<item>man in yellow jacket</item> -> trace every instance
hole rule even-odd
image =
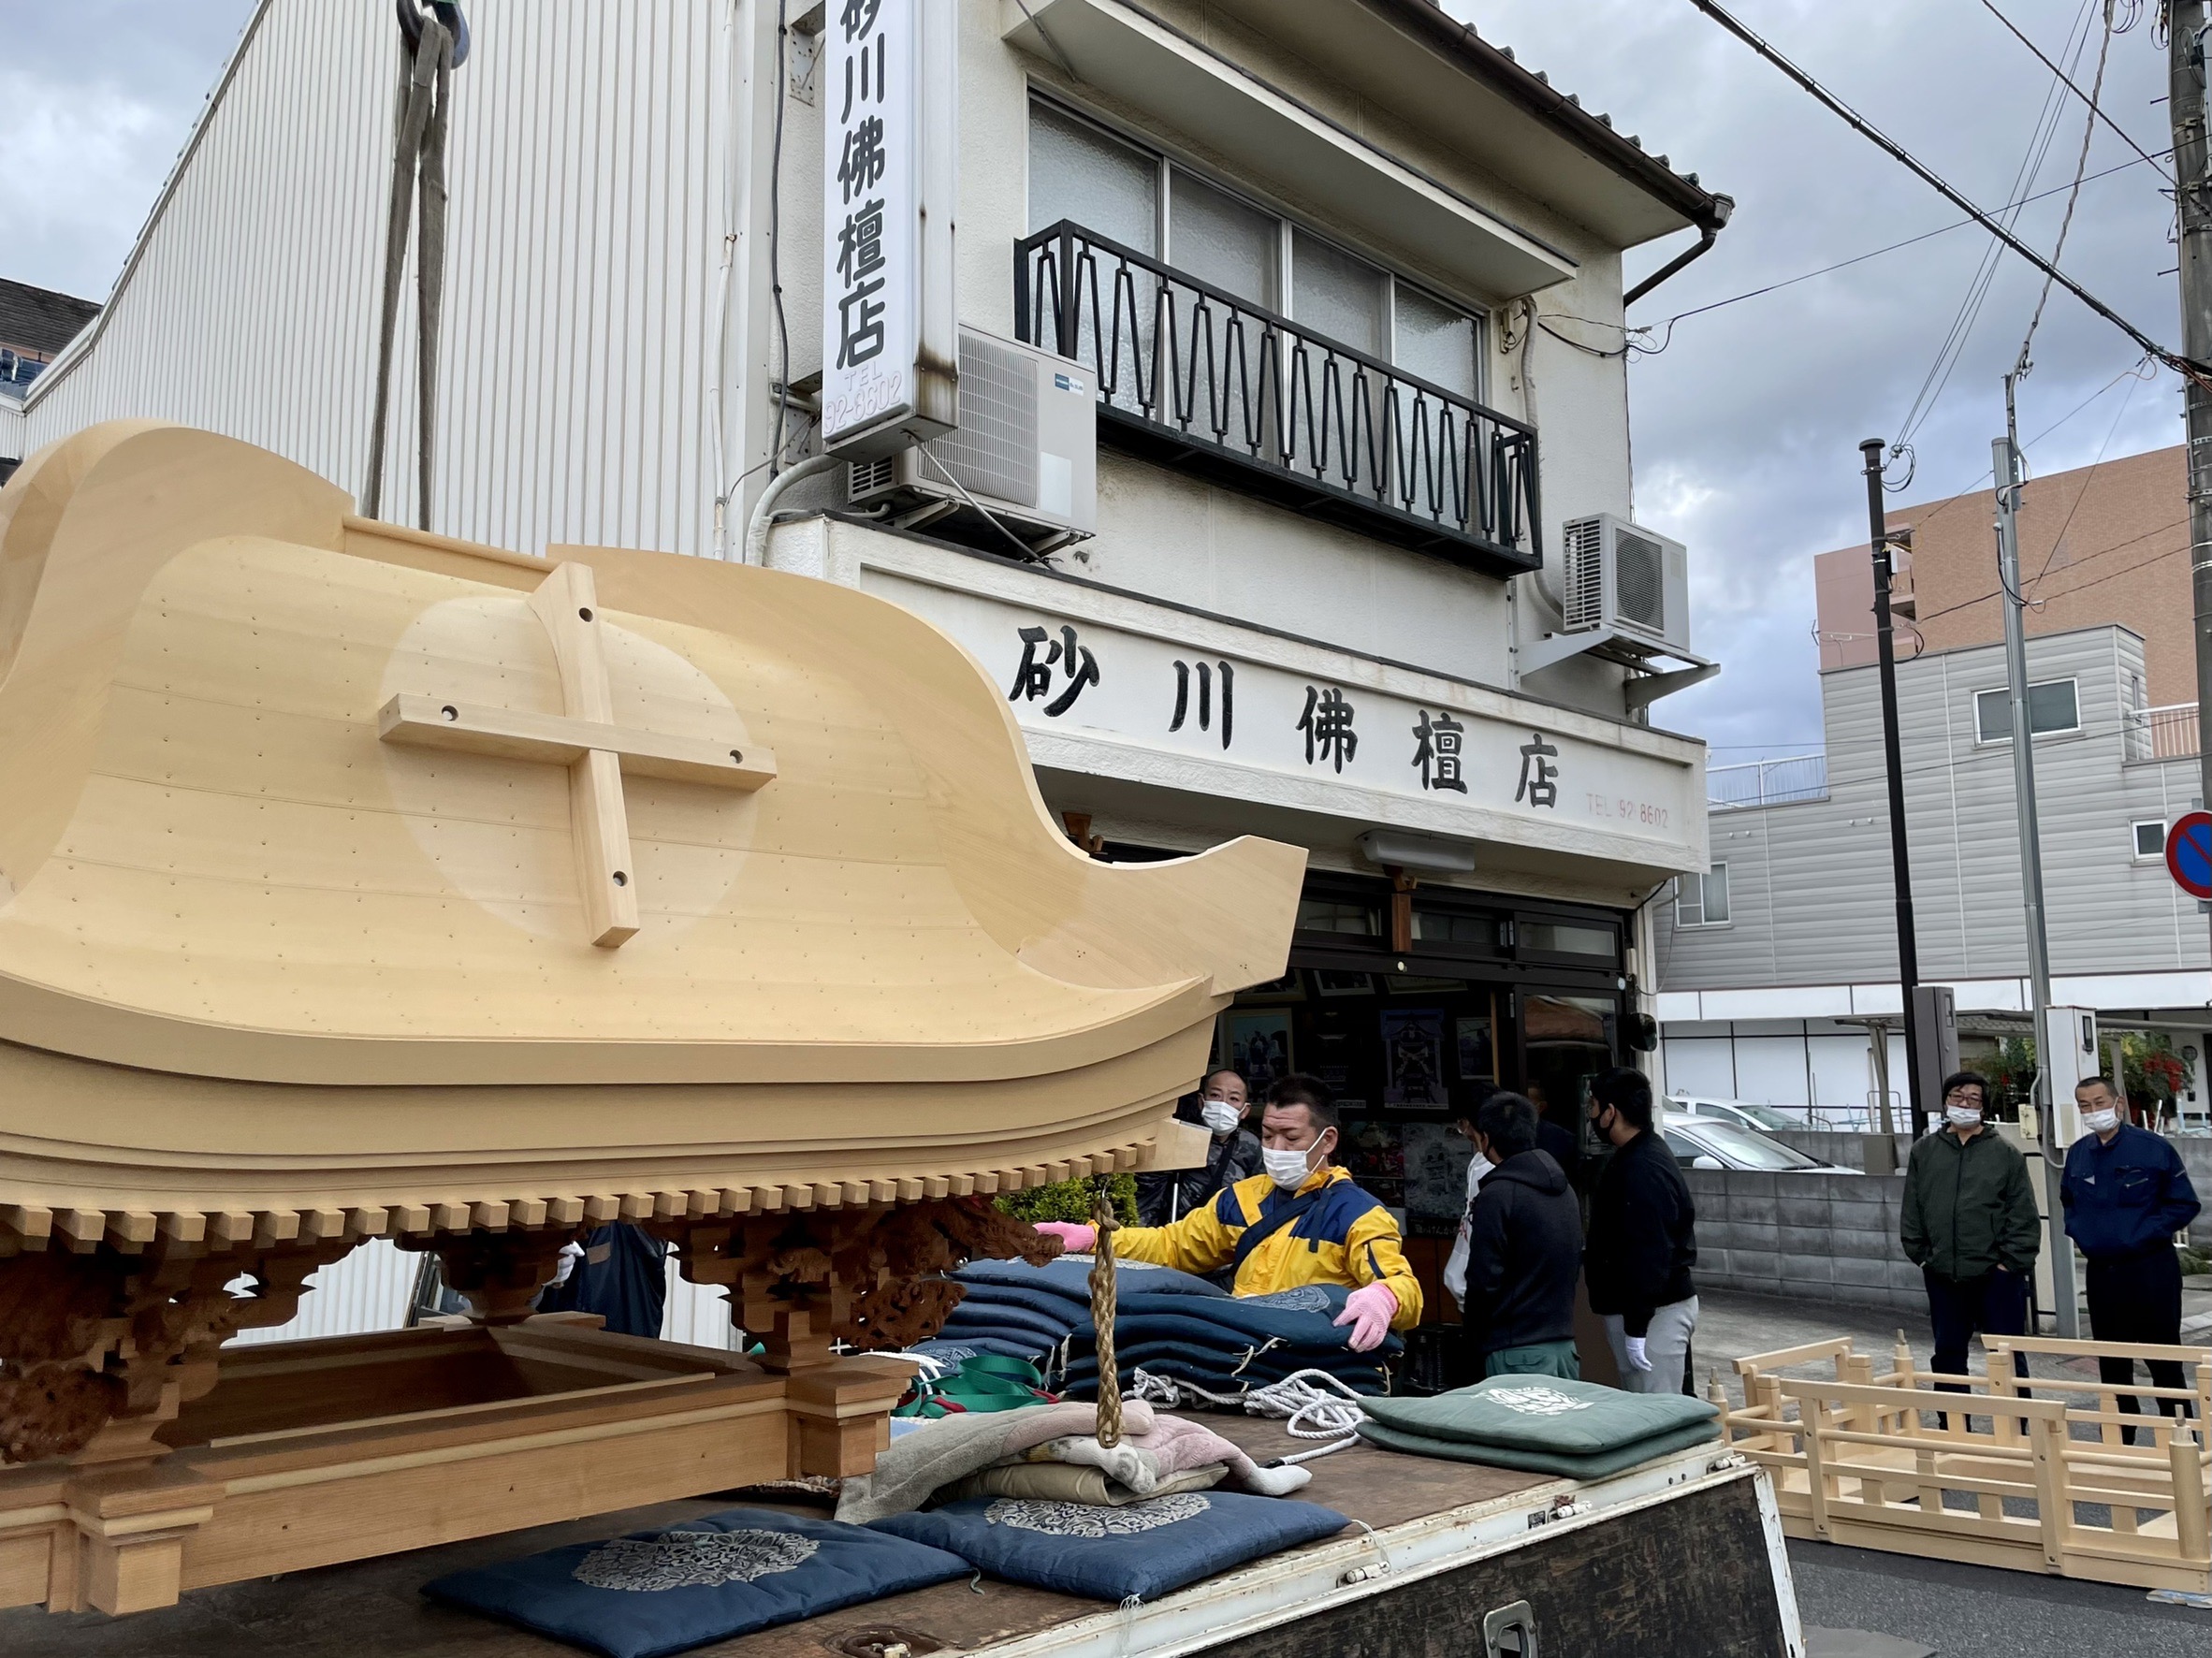
[[[1233,1264],[1233,1293],[1254,1297],[1313,1283],[1342,1285],[1353,1290],[1336,1324],[1351,1326],[1350,1347],[1362,1352],[1379,1345],[1390,1329],[1410,1330],[1421,1319],[1421,1291],[1404,1255],[1398,1224],[1383,1205],[1329,1160],[1340,1139],[1341,1120],[1325,1084],[1295,1074],[1274,1084],[1260,1125],[1264,1171],[1223,1188],[1215,1200],[1167,1227],[1121,1229],[1113,1234],[1115,1256],[1201,1274]],[[1089,1252],[1097,1236],[1089,1225],[1041,1222],[1036,1229],[1061,1238],[1069,1252]]]

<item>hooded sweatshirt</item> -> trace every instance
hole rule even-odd
[[[1573,1339],[1576,1291],[1582,1244],[1579,1205],[1564,1172],[1550,1154],[1538,1148],[1512,1156],[1485,1177],[1470,1207],[1464,1316],[1483,1353]]]

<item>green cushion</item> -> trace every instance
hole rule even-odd
[[[1583,1380],[1561,1377],[1493,1376],[1477,1385],[1427,1398],[1389,1398],[1364,1402],[1370,1418],[1390,1431],[1429,1439],[1515,1448],[1550,1455],[1585,1456],[1603,1453],[1695,1424],[1710,1430],[1717,1409],[1710,1402],[1680,1394],[1636,1394]]]
[[[1719,1443],[1721,1431],[1717,1422],[1698,1422],[1603,1452],[1579,1455],[1482,1445],[1404,1433],[1371,1421],[1361,1424],[1358,1432],[1368,1441],[1389,1449],[1512,1469],[1593,1479],[1611,1476],[1669,1453],[1707,1442]]]

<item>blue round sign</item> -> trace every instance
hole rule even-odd
[[[2165,845],[2165,860],[2172,877],[2182,889],[2199,899],[2212,899],[2212,812],[2199,810],[2184,814],[2171,826]]]

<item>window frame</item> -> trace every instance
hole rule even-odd
[[[1675,925],[1678,930],[1699,930],[1710,928],[1725,928],[1732,925],[1732,904],[1728,891],[1727,861],[1715,861],[1708,872],[1690,872],[1676,878],[1675,907]],[[1719,920],[1706,919],[1706,882],[1712,870],[1722,871],[1724,891],[1723,914]],[[1699,883],[1696,908],[1698,920],[1683,920],[1684,883],[1694,879]]]
[[[1030,81],[1025,117],[1025,169],[1030,159],[1026,109],[1042,103],[1062,118],[1091,125],[1116,141],[1150,155],[1156,163],[1155,240],[1159,262],[1178,270],[1171,234],[1172,174],[1179,169],[1275,220],[1277,229],[1274,264],[1275,302],[1251,300],[1296,324],[1294,240],[1300,230],[1375,269],[1385,279],[1383,360],[1398,369],[1398,290],[1402,284],[1415,290],[1430,301],[1467,316],[1473,325],[1474,392],[1471,400],[1489,409],[1493,305],[1452,295],[1432,279],[1412,275],[1372,247],[1347,238],[1154,136],[1069,100],[1056,90]],[[1024,196],[1026,203],[1028,182],[1026,169]]]
[[[2136,863],[2163,862],[2165,841],[2170,828],[2165,818],[2147,820],[2133,820],[2131,824],[2131,840],[2132,861]],[[2142,850],[2141,834],[2145,828],[2154,828],[2158,833],[2158,846],[2148,852]]]
[[[2030,681],[2028,687],[2031,740],[2081,734],[2083,728],[2078,676],[2068,675],[2042,681]],[[2032,697],[2036,689],[2064,684],[2073,688],[2074,722],[2068,726],[2036,730],[2032,724],[2033,713]],[[1981,714],[1983,699],[1989,697],[2009,698],[2009,687],[1999,687],[1972,691],[1972,713],[1976,747],[2008,746],[2012,739],[2008,714],[2004,733],[1995,736],[1984,736]]]

